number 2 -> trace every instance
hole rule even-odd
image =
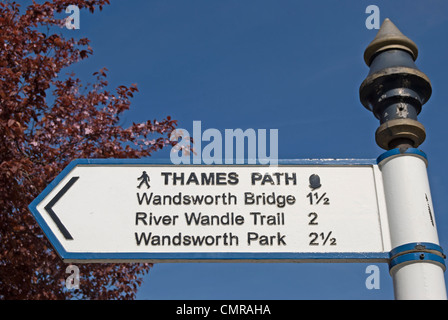
[[[312,212],[308,214],[308,217],[312,218],[311,219],[308,224],[311,225],[318,225],[318,222],[317,224],[316,220],[318,216],[318,214],[314,212]]]

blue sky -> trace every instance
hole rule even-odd
[[[360,1],[356,0],[333,1],[271,0],[111,0],[111,5],[93,15],[81,10],[79,30],[63,31],[67,35],[90,38],[94,55],[75,66],[74,70],[82,79],[89,80],[92,73],[107,66],[110,87],[138,83],[139,92],[132,101],[131,109],[124,118],[123,125],[153,119],[161,119],[168,115],[179,121],[179,127],[192,130],[193,121],[201,120],[203,129],[215,128],[223,132],[227,128],[279,129],[279,159],[322,158],[376,158],[384,151],[375,145],[374,134],[379,122],[359,102],[358,89],[369,70],[363,60],[363,52],[378,31],[365,28],[366,7],[373,4],[379,6],[381,22],[388,16],[420,49],[417,65],[432,81],[433,95],[419,116],[427,131],[427,140],[420,148],[429,156],[428,170],[441,246],[448,249],[448,205],[446,201],[448,172],[445,168],[447,127],[445,123],[448,118],[445,61],[448,54],[448,2],[433,0]],[[393,299],[392,281],[386,264],[380,264],[380,290],[368,290],[365,286],[367,263],[351,264],[246,264],[192,263],[188,264],[157,264],[151,269],[137,295],[138,299]],[[153,155],[156,159],[169,157],[168,150]]]

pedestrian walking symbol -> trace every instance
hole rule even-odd
[[[146,184],[146,185],[149,190],[150,186],[149,183],[150,179],[148,173],[147,175],[146,171],[143,171],[142,175],[138,178],[136,179],[138,180],[142,180],[138,186],[138,188],[142,188],[140,187],[144,184]]]

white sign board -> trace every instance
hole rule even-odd
[[[391,249],[381,174],[376,164],[358,164],[353,161],[291,161],[274,167],[255,165],[188,165],[152,164],[143,160],[77,160],[71,163],[44,191],[29,207],[50,241],[65,261],[90,262],[120,261],[172,262],[203,261],[279,262],[373,261],[387,261]]]

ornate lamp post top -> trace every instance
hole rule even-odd
[[[431,96],[432,91],[430,81],[426,75],[419,70],[415,64],[418,53],[417,45],[407,37],[403,35],[400,31],[389,19],[385,19],[375,38],[367,47],[364,54],[364,60],[370,68],[370,72],[360,87],[360,101],[369,110],[373,112],[376,118],[380,120],[380,125],[375,134],[377,144],[382,148],[388,150],[400,147],[418,147],[426,138],[425,127],[416,119],[423,106]]]

